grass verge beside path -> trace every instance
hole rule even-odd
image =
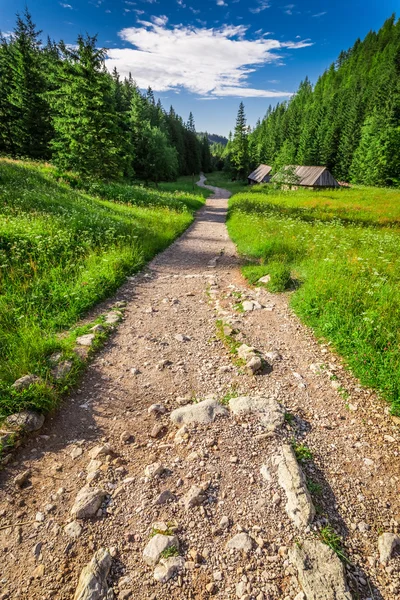
[[[38,374],[45,382],[50,376],[51,366],[48,359],[52,353],[61,351],[69,358],[75,337],[85,332],[80,329],[60,338],[57,333],[74,326],[78,319],[96,303],[112,294],[123,282],[127,276],[137,271],[157,253],[164,249],[190,225],[194,211],[202,206],[204,199],[201,195],[177,194],[122,184],[91,183],[91,190],[96,196],[81,192],[55,179],[55,170],[47,165],[4,160],[0,160],[0,418],[19,408],[34,406],[40,409],[40,393],[43,399],[43,408],[50,408],[51,398],[45,398],[44,390],[29,391],[18,394],[10,387],[16,379],[28,373]]]
[[[303,191],[278,191],[268,186],[256,186],[247,192],[236,195],[229,202],[228,230],[241,255],[249,259],[249,264],[243,267],[243,272],[252,284],[267,273],[272,278],[267,285],[272,292],[296,288],[290,299],[292,307],[305,323],[313,328],[317,335],[331,342],[363,384],[379,390],[392,405],[393,412],[400,416],[400,255],[398,250],[400,241],[400,190],[395,190],[359,187],[326,192]]]
[[[211,194],[211,191],[200,187],[196,185],[197,181],[201,178],[199,174],[193,177],[191,176],[182,176],[178,178],[176,182],[162,182],[158,184],[160,189],[164,191],[176,193],[177,192],[185,192],[188,194],[200,195],[207,199]]]
[[[224,172],[220,171],[216,171],[206,175],[206,180],[204,184],[227,189],[233,194],[239,193],[245,191],[248,187],[247,182],[243,181],[233,181],[230,175]]]

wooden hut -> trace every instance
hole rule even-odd
[[[303,187],[315,189],[326,188],[337,188],[341,186],[338,183],[327,168],[323,166],[284,166],[271,180],[279,181],[285,184],[289,185],[293,188],[298,187]],[[287,175],[287,181],[285,181],[285,175]]]
[[[271,175],[272,167],[264,164],[260,164],[248,177],[248,184],[251,185],[264,183],[268,183],[271,179]]]

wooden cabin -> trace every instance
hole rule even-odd
[[[290,166],[290,165],[282,168],[271,180],[279,181],[289,186],[293,189],[297,187],[303,187],[315,189],[328,188],[337,188],[341,186],[338,183],[327,168],[323,166]],[[285,182],[285,173],[287,173],[287,182]]]
[[[271,175],[272,167],[264,164],[260,164],[248,177],[248,184],[251,185],[264,183],[268,183],[271,179]]]

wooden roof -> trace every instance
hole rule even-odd
[[[264,181],[265,177],[269,176],[272,170],[272,167],[264,164],[261,164],[247,177],[253,181],[256,181],[257,183],[261,183]]]
[[[283,173],[287,169],[294,169],[294,174],[298,179],[295,185],[306,186],[336,187],[339,187],[339,185],[330,172],[325,166],[286,166],[282,168]]]

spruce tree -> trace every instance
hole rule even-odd
[[[246,119],[243,102],[241,102],[239,106],[233,138],[230,150],[230,159],[234,169],[235,175],[239,178],[243,179],[247,177],[250,163],[249,156],[249,149],[248,132],[246,124]]]

